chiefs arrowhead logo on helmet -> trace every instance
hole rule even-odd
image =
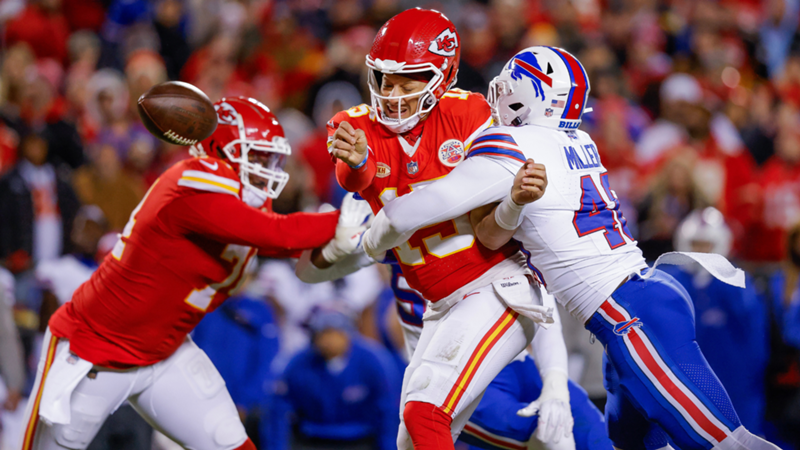
[[[218,124],[229,125],[238,125],[238,115],[235,108],[228,103],[223,101],[213,105],[217,113],[218,119]]]
[[[435,54],[448,57],[455,55],[456,48],[458,47],[458,38],[455,32],[449,28],[442,31],[430,44],[428,50]]]

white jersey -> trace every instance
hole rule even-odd
[[[577,318],[585,323],[627,276],[647,266],[641,252],[626,226],[616,195],[609,185],[607,173],[601,162],[596,146],[588,134],[582,131],[561,131],[534,125],[516,127],[498,127],[485,131],[482,136],[490,137],[480,142],[496,145],[473,146],[473,156],[491,158],[515,175],[528,157],[546,166],[548,185],[542,198],[525,206],[523,222],[513,237],[522,244],[531,269],[537,274],[550,292]],[[480,151],[488,147],[495,147],[489,151]]]

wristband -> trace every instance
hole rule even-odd
[[[495,211],[495,219],[498,225],[502,228],[509,231],[514,231],[521,225],[523,217],[522,214],[525,205],[520,205],[514,202],[511,197],[510,193],[498,206]]]
[[[368,146],[366,155],[365,157],[358,165],[354,166],[348,164],[351,168],[351,169],[355,170],[359,169],[365,165],[368,159],[369,155],[369,148]]]

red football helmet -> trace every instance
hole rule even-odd
[[[254,99],[244,97],[222,98],[214,104],[218,119],[218,126],[213,134],[190,149],[191,154],[197,156],[211,156],[227,160],[240,176],[242,184],[242,200],[254,207],[260,207],[269,199],[277,198],[289,179],[289,174],[282,170],[287,156],[291,154],[291,148],[277,119],[268,107]]]
[[[377,119],[391,130],[400,133],[410,130],[419,122],[421,115],[426,114],[434,108],[440,98],[456,83],[460,54],[460,38],[453,23],[443,14],[437,11],[415,8],[405,11],[393,17],[380,29],[366,58],[366,65],[371,69],[369,73],[369,84],[372,105],[377,113]],[[432,71],[433,76],[422,92],[399,96],[381,96],[380,84],[376,72],[383,74],[419,74]],[[417,111],[407,118],[395,117],[388,117],[381,109],[381,100],[391,100],[396,101],[415,96],[419,96]]]

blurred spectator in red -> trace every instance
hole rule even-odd
[[[49,148],[48,159],[55,165],[67,164],[71,168],[79,167],[84,162],[83,149],[83,143],[75,125],[67,120],[67,103],[59,94],[58,89],[63,79],[63,70],[59,64],[50,59],[41,59],[35,64],[35,69],[28,72],[25,85],[20,100],[20,117],[27,127],[41,132],[43,137],[47,140]]]
[[[67,63],[67,42],[69,34],[69,28],[61,10],[61,0],[35,0],[30,2],[21,13],[8,21],[5,27],[4,40],[7,45],[12,45],[18,42],[24,42],[29,44],[37,58],[52,58],[63,64]]]
[[[99,31],[105,19],[105,5],[109,2],[101,0],[62,0],[62,10],[71,30],[82,30],[87,29],[95,32]]]
[[[91,164],[87,164],[74,172],[73,181],[76,193],[83,204],[95,204],[102,210],[108,221],[109,229],[121,231],[128,220],[131,213],[144,195],[143,183],[140,179],[125,172],[113,143],[100,141],[95,149]]]
[[[252,89],[237,70],[236,62],[237,49],[240,43],[238,38],[225,34],[217,34],[209,44],[196,50],[188,59],[181,72],[181,79],[195,85],[206,93],[213,103],[223,97],[242,95],[250,96]]]
[[[313,116],[316,127],[314,133],[300,143],[298,153],[312,170],[314,181],[314,192],[321,202],[334,202],[333,192],[338,186],[334,177],[334,171],[335,167],[327,150],[328,137],[326,127],[326,123],[337,113],[362,103],[361,93],[351,84],[345,81],[331,81],[320,88],[314,100]]]
[[[783,105],[778,114],[778,131],[775,141],[775,153],[764,165],[760,178],[762,209],[759,213],[760,221],[747,232],[750,239],[744,241],[743,253],[747,260],[762,262],[779,262],[785,257],[786,237],[791,227],[800,222],[800,116],[797,109],[788,105]]]
[[[73,221],[80,204],[68,182],[59,175],[52,164],[48,163],[48,144],[45,138],[36,134],[29,134],[23,138],[20,144],[20,161],[0,181],[0,259],[10,271],[17,273],[27,270],[37,262],[56,258],[69,249],[69,238]]]
[[[674,74],[664,81],[661,88],[663,118],[645,131],[637,147],[637,158],[642,166],[648,166],[651,174],[676,155],[686,153],[685,157],[692,160],[692,176],[708,201],[722,211],[734,231],[737,251],[743,244],[744,230],[752,223],[757,190],[754,184],[755,162],[745,147],[737,130],[725,115],[712,112],[704,101],[704,93],[696,79],[686,74]]]
[[[0,177],[13,167],[17,159],[17,147],[19,143],[19,136],[15,131],[4,124],[0,121]]]

